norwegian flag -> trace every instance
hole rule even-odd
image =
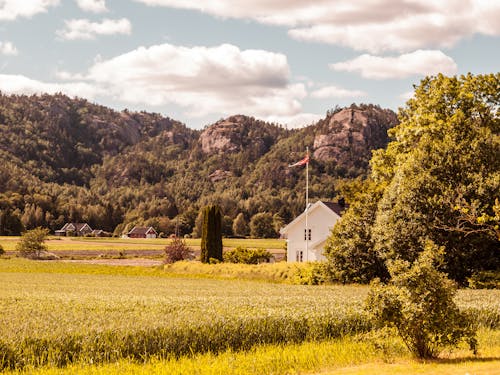
[[[288,167],[292,167],[305,165],[309,163],[309,154],[307,154],[303,159],[293,164],[288,165]]]

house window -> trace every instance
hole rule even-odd
[[[303,251],[296,251],[296,261],[299,262],[303,262]]]
[[[312,236],[311,235],[311,229],[304,229],[304,239],[305,241],[308,240],[310,241]]]

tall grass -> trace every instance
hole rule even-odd
[[[90,375],[105,374],[109,375],[142,374],[154,375],[167,374],[171,375],[200,374],[208,375],[233,374],[245,375],[262,374],[272,374],[277,375],[306,373],[337,374],[341,373],[358,374],[372,374],[376,373],[393,374],[476,374],[480,373],[487,374],[494,373],[500,366],[498,355],[500,348],[500,331],[482,331],[479,336],[481,351],[478,357],[472,358],[464,356],[460,350],[445,355],[443,359],[424,363],[413,360],[401,341],[395,338],[388,337],[383,353],[372,339],[364,337],[346,337],[335,340],[284,345],[262,345],[247,351],[236,352],[230,349],[219,354],[207,353],[164,359],[153,358],[140,364],[127,358],[110,364],[97,365],[75,364],[63,369],[51,368],[28,368],[26,371],[33,375],[54,375],[69,374]],[[6,373],[12,375],[21,373],[14,371]]]
[[[217,353],[229,350],[247,350],[263,344],[286,344],[342,337],[369,330],[370,325],[361,308],[368,289],[362,286],[311,286],[200,278],[170,277],[160,269],[150,269],[37,262],[21,260],[0,260],[0,267],[0,318],[0,368],[16,368],[46,366],[64,366],[73,363],[102,363],[124,359],[144,361],[152,357],[167,358],[197,353]],[[475,308],[478,317],[488,316],[484,323],[497,328],[499,320],[500,291],[493,290],[484,295],[482,291],[462,291],[458,300],[465,308]]]
[[[273,282],[283,282],[291,284],[306,285],[316,285],[325,281],[321,263],[289,263],[285,262],[271,263],[264,263],[256,265],[227,263],[211,264],[206,264],[195,262],[184,261],[166,265],[165,270],[167,273],[230,279],[259,280]]]

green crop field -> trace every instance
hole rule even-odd
[[[362,305],[368,289],[362,286],[308,286],[277,284],[251,281],[223,280],[174,276],[160,268],[119,267],[53,262],[39,262],[16,259],[0,259],[0,348],[0,368],[31,368],[43,366],[55,367],[76,364],[80,366],[118,361],[145,361],[152,358],[165,359],[207,353],[222,353],[228,350],[252,350],[261,345],[284,345],[343,337],[369,330],[370,325],[362,311]],[[496,329],[500,328],[500,290],[464,290],[459,293],[458,300],[461,307],[474,310],[483,327]]]

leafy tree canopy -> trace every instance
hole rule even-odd
[[[500,74],[447,77],[441,75],[425,78],[415,90],[414,96],[399,113],[400,124],[388,131],[393,139],[387,148],[375,151],[371,160],[371,173],[366,191],[354,196],[349,210],[332,236],[329,253],[333,262],[341,262],[347,256],[347,265],[353,265],[351,280],[368,268],[364,260],[361,266],[354,265],[356,256],[361,251],[364,255],[362,260],[372,255],[372,268],[379,259],[401,259],[414,262],[428,239],[445,248],[444,270],[454,279],[462,282],[474,271],[499,268],[498,250],[500,245],[497,233],[497,204],[500,193]],[[341,270],[348,268],[341,265],[337,267]]]

